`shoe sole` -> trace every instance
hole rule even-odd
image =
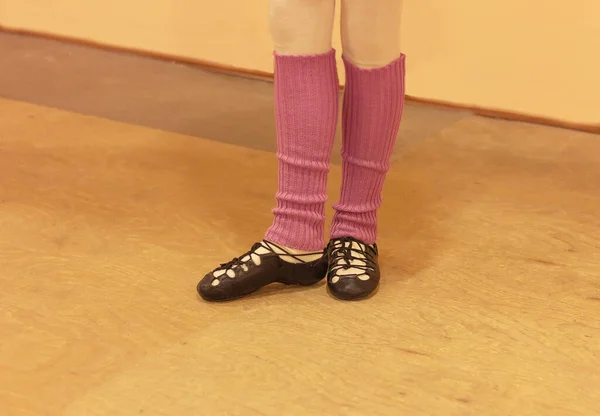
[[[379,289],[379,284],[373,291],[363,295],[356,297],[342,297],[337,295],[331,290],[330,285],[331,284],[327,283],[327,291],[330,296],[335,299],[338,300],[349,302],[367,300],[374,296],[378,293]]]
[[[318,279],[319,280],[312,279],[304,281],[299,281],[289,282],[283,281],[279,279],[274,281],[258,287],[250,292],[233,297],[226,298],[222,299],[214,299],[203,296],[199,288],[199,282],[196,288],[199,295],[204,301],[215,303],[220,303],[238,300],[242,298],[247,297],[255,293],[261,289],[272,284],[277,283],[283,284],[287,286],[294,286],[309,287],[315,285],[323,280],[326,276],[323,277]]]

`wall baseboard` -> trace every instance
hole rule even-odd
[[[176,62],[196,66],[205,69],[223,73],[260,79],[269,81],[273,79],[273,74],[269,72],[242,68],[189,57],[181,56],[110,44],[68,36],[55,34],[32,30],[7,27],[0,24],[0,32],[29,36],[33,36],[112,51],[139,55],[156,59]],[[547,117],[538,116],[516,112],[431,99],[411,96],[406,95],[407,101],[438,107],[471,112],[479,116],[531,123],[600,134],[600,124],[594,124],[578,123]]]

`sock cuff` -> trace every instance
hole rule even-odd
[[[389,69],[393,69],[399,66],[403,72],[405,69],[405,65],[406,55],[402,54],[399,57],[388,63],[380,67],[370,68],[362,68],[353,63],[351,60],[344,55],[342,55],[342,59],[345,67],[347,71],[350,70],[360,72],[364,72],[368,73],[385,71]]]
[[[275,78],[280,80],[280,82],[285,82],[278,77],[281,75],[286,79],[285,83],[298,79],[302,79],[306,81],[329,84],[332,80],[331,86],[336,89],[339,88],[337,62],[334,49],[324,54],[314,55],[274,55]],[[325,85],[320,86],[325,88]]]
[[[333,48],[327,52],[323,53],[309,54],[280,54],[275,51],[273,51],[273,56],[276,58],[311,58],[328,57],[335,56],[337,51]]]

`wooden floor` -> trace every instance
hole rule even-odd
[[[402,152],[389,174],[381,216],[382,285],[377,297],[356,304],[331,300],[323,286],[305,289],[268,288],[245,300],[215,305],[199,301],[194,286],[203,273],[249,247],[269,224],[275,186],[275,159],[272,153],[9,100],[0,100],[0,410],[5,416],[258,415],[599,415],[600,407],[600,136],[468,116]],[[330,182],[332,200],[339,186],[340,167],[334,165]]]

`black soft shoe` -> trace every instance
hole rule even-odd
[[[309,286],[317,283],[325,277],[327,272],[327,257],[323,254],[321,258],[313,261],[304,261],[308,256],[312,257],[320,253],[300,254],[293,254],[278,245],[267,241],[263,241],[255,244],[248,252],[220,266],[205,276],[197,285],[197,291],[204,300],[211,301],[224,301],[236,299],[250,294],[264,286],[273,283],[282,283],[288,285],[296,285]],[[294,259],[295,263],[285,261],[281,257]]]
[[[375,292],[378,287],[380,279],[380,271],[378,263],[378,250],[376,244],[368,245],[361,241],[351,237],[345,237],[331,240],[327,248],[327,252],[329,265],[328,269],[327,282],[330,293],[338,299],[347,300],[356,300],[368,297]]]

